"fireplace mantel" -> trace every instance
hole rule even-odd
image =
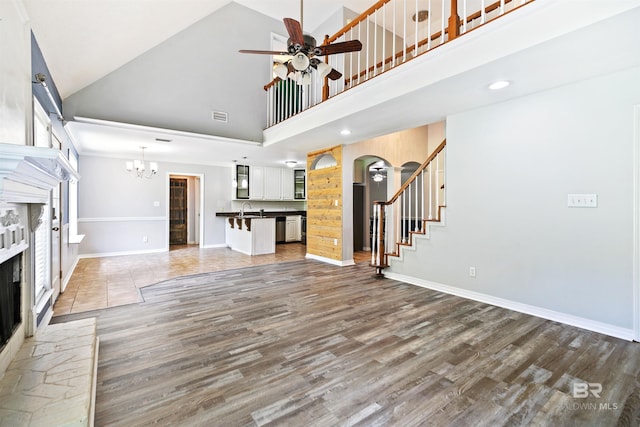
[[[58,149],[4,143],[0,143],[0,202],[15,203],[48,203],[49,191],[61,182],[71,180],[79,180],[80,176],[73,168],[65,156]]]

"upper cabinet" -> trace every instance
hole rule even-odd
[[[264,184],[264,200],[282,200],[282,169],[276,168],[265,167]]]
[[[281,169],[281,186],[282,190],[281,195],[283,200],[294,200],[294,170],[289,168],[284,168],[286,169]]]
[[[302,200],[306,199],[306,171],[303,169],[297,169],[293,171],[294,175],[293,183],[294,187],[294,199],[298,200]]]
[[[236,165],[236,174],[234,184],[236,188],[236,199],[249,199],[250,193],[250,186],[252,180],[249,175],[249,166],[245,165]]]
[[[259,200],[264,199],[264,182],[265,174],[264,167],[256,166],[250,166],[250,189],[249,193],[250,195],[250,199],[257,199]]]
[[[278,168],[258,166],[250,166],[249,171],[249,194],[248,198],[251,200],[287,201],[304,199],[304,193],[302,198],[298,197],[298,190],[296,190],[295,175],[296,171],[289,168]]]

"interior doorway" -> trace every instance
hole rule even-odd
[[[168,224],[167,233],[167,238],[168,246],[175,245],[203,245],[203,226],[202,221],[204,217],[202,211],[204,204],[202,198],[204,193],[202,187],[204,180],[202,175],[175,173],[168,174],[167,211]]]
[[[387,170],[391,164],[379,156],[371,155],[364,155],[354,160],[353,187],[353,242],[354,252],[371,250],[372,208],[373,201],[387,201]]]
[[[188,212],[187,205],[188,204],[187,179],[170,177],[170,187],[169,224],[169,245],[187,245],[187,216]]]

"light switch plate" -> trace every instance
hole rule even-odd
[[[568,194],[567,206],[570,207],[597,208],[597,200],[598,199],[597,194]]]

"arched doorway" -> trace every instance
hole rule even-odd
[[[391,165],[388,161],[380,157],[372,155],[365,155],[354,160],[353,186],[353,248],[354,252],[366,251],[371,251],[370,237],[371,233],[371,225],[372,205],[373,201],[384,201],[388,200],[388,169]]]

